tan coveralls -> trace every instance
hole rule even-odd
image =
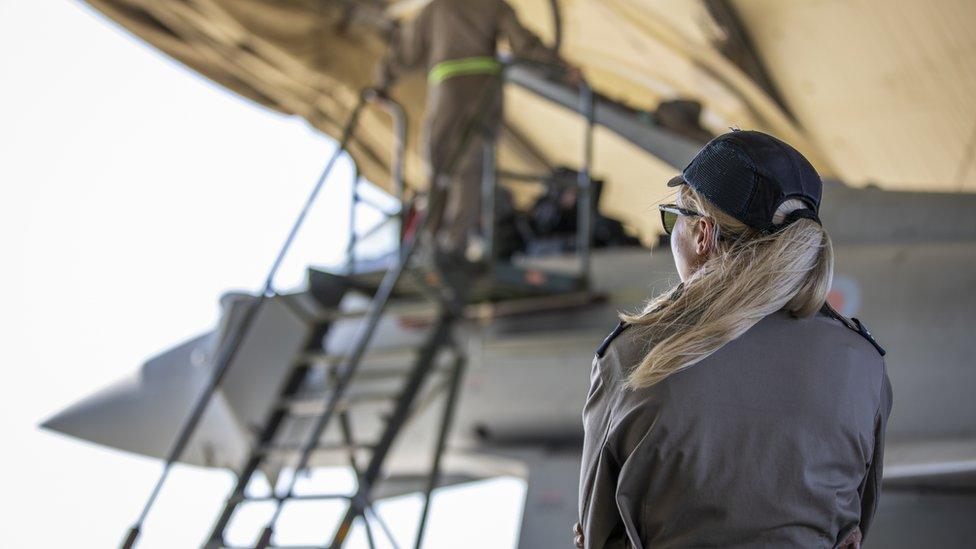
[[[447,172],[452,156],[457,155],[439,236],[444,250],[463,251],[469,232],[477,228],[479,218],[483,159],[485,139],[495,139],[502,117],[502,97],[496,79],[500,67],[495,60],[497,39],[504,36],[516,57],[561,64],[560,58],[519,22],[512,8],[502,0],[432,0],[416,17],[399,28],[392,42],[390,54],[378,68],[377,87],[384,90],[403,72],[422,68],[428,71],[428,88],[424,134],[424,147],[431,181]],[[475,128],[463,150],[457,150],[480,108],[486,109],[479,125]]]

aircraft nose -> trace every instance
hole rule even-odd
[[[207,381],[208,371],[182,359],[196,347],[187,344],[175,352],[150,361],[140,374],[132,375],[86,397],[44,421],[40,427],[70,436],[118,449],[152,457],[165,458],[182,424]],[[208,407],[197,433],[191,439],[181,461],[204,466],[234,467],[242,459],[246,450],[245,433],[234,417],[222,395],[218,393]],[[167,362],[166,367],[158,367],[161,359]]]
[[[131,377],[117,382],[75,403],[44,421],[40,426],[46,429],[55,431],[74,437],[114,446],[106,440],[113,438],[112,433],[118,430],[118,423],[137,423],[140,410],[138,405],[140,389],[136,376]],[[135,416],[127,415],[132,412],[136,412]]]

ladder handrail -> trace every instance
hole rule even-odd
[[[189,415],[182,425],[166,459],[163,469],[142,510],[122,544],[123,549],[134,547],[141,533],[141,529],[174,465],[181,457],[261,309],[267,301],[276,295],[274,280],[298,233],[340,156],[347,150],[365,104],[375,98],[363,93],[351,113],[337,148],[320,174],[316,183],[294,222],[265,279],[261,292],[221,347],[206,386],[197,398]],[[435,174],[430,193],[430,203],[411,239],[401,238],[397,264],[386,273],[361,325],[353,352],[349,355],[328,399],[326,409],[318,418],[305,444],[297,467],[299,471],[307,468],[311,454],[325,427],[333,417],[340,398],[352,379],[394,290],[423,234],[444,205],[448,177],[455,169],[462,151],[469,145],[474,132],[487,112],[491,101],[500,90],[503,79],[498,79],[496,85],[485,88],[481,98],[482,103],[460,138],[444,174]],[[584,160],[579,179],[580,189],[579,248],[582,276],[588,279],[591,220],[589,172],[592,154],[593,108],[593,91],[583,82],[581,86],[581,109],[587,117],[587,135],[585,141]],[[406,144],[406,116],[402,106],[389,98],[380,98],[393,119],[396,138],[391,174],[401,208],[399,213],[402,228],[405,215],[403,161]],[[261,544],[268,545],[284,501],[294,496],[296,474],[282,495],[276,494],[277,505],[274,514],[262,534]],[[460,302],[440,302],[442,315],[452,320],[459,318]]]
[[[595,125],[595,92],[581,74],[578,84],[579,94],[578,111],[585,119],[583,142],[583,157],[581,167],[577,175],[577,184],[581,192],[577,199],[577,251],[580,261],[580,275],[585,287],[589,287],[594,206],[592,202],[592,181],[591,174],[593,154],[593,133]],[[539,66],[550,72],[567,74],[567,67],[530,60],[517,60],[508,65],[514,67],[519,65],[532,66]],[[526,90],[533,91],[518,81],[508,80],[517,85],[522,85]]]
[[[398,212],[392,215],[373,204],[360,198],[359,187],[361,180],[358,166],[356,167],[351,191],[350,214],[350,234],[346,252],[346,269],[351,274],[354,270],[356,261],[355,250],[357,244],[362,240],[371,236],[372,230],[361,236],[357,235],[355,223],[356,219],[356,207],[361,202],[365,202],[380,211],[388,218],[376,225],[374,229],[386,223],[391,217],[398,217],[400,225],[398,243],[399,247],[398,253],[402,253],[403,237],[406,218],[405,187],[403,174],[405,153],[407,142],[407,121],[406,112],[402,104],[387,96],[368,92],[366,93],[369,99],[382,105],[393,120],[394,132],[394,147],[390,173],[392,181],[392,186],[399,204]]]
[[[345,150],[352,136],[367,98],[363,94],[356,104],[344,129],[339,143],[332,156],[324,167],[302,209],[294,222],[267,275],[260,295],[250,306],[235,330],[231,331],[230,338],[220,349],[211,375],[206,386],[195,402],[190,414],[181,426],[176,438],[168,454],[161,473],[136,521],[129,530],[121,546],[124,549],[130,549],[134,547],[141,533],[141,529],[161,490],[173,465],[182,455],[190,439],[227,372],[259,310],[269,298],[274,295],[274,279],[297,234],[338,159]]]
[[[433,174],[428,208],[410,239],[404,242],[395,265],[386,272],[378,289],[370,303],[367,316],[357,331],[353,348],[341,365],[341,371],[332,388],[325,396],[325,409],[317,418],[304,442],[301,456],[295,467],[296,474],[291,476],[283,493],[276,493],[277,504],[258,541],[255,549],[265,549],[270,546],[277,522],[287,500],[293,495],[299,473],[308,467],[309,461],[325,429],[335,414],[341,398],[357,373],[358,368],[392,294],[421,240],[422,236],[439,216],[446,200],[447,188],[450,177],[456,169],[462,154],[470,144],[472,136],[487,112],[485,108],[499,91],[501,85],[493,85],[482,90],[476,115],[468,122],[449,158],[444,173]],[[450,331],[450,323],[459,318],[461,300],[456,293],[451,302],[440,301],[441,320],[438,324],[432,341],[444,338],[442,331]],[[334,535],[335,543],[341,545],[347,531],[343,528]],[[380,464],[371,463],[367,475],[375,475]],[[352,510],[351,506],[342,522],[348,527]],[[437,350],[425,346],[420,354],[429,354]],[[365,496],[371,486],[367,485],[365,494],[361,487],[356,492]],[[391,420],[403,422],[402,417]]]
[[[579,172],[577,181],[581,191],[577,199],[577,252],[580,257],[580,274],[584,281],[585,286],[589,287],[591,267],[591,254],[593,227],[593,215],[596,207],[592,202],[592,184],[591,173],[593,154],[593,133],[595,118],[595,105],[593,88],[581,77],[580,84],[580,109],[586,120],[586,128],[584,134],[583,162]]]
[[[583,140],[582,163],[577,175],[577,185],[580,191],[577,200],[577,255],[579,259],[579,277],[587,287],[590,277],[594,206],[592,202],[592,182],[591,173],[593,153],[593,134],[595,126],[595,93],[587,81],[581,77],[577,86],[579,90],[578,112],[585,120]],[[400,206],[398,214],[401,230],[399,245],[402,254],[403,240],[407,210],[403,172],[407,135],[407,122],[404,106],[384,94],[376,97],[386,108],[394,122],[394,154],[390,172],[394,191]],[[495,143],[490,139],[485,141],[481,193],[483,236],[486,244],[485,257],[489,265],[494,264],[496,247],[495,237],[497,177]],[[519,67],[538,67],[550,73],[564,73],[568,70],[563,66],[526,59],[507,59],[502,61],[501,84],[508,83],[524,87],[523,83],[508,78],[508,70]],[[359,202],[357,189],[360,181],[358,171],[353,184],[350,221],[351,227],[350,243],[347,248],[347,271],[352,273],[355,263],[355,246],[359,239],[353,226],[356,206]],[[483,117],[492,104],[490,100],[483,104],[476,116]]]
[[[593,214],[591,174],[593,151],[593,134],[595,123],[595,95],[592,88],[585,79],[581,78],[578,83],[579,93],[578,111],[585,119],[583,142],[583,158],[577,177],[577,185],[580,191],[577,200],[577,254],[579,258],[579,276],[586,288],[589,284],[591,261],[591,251],[593,224]],[[482,199],[482,209],[481,216],[486,247],[486,256],[490,264],[494,263],[496,255],[495,228],[496,214],[495,210],[497,191],[497,174],[495,149],[496,145],[492,140],[485,140],[483,172],[481,189]],[[547,71],[565,74],[568,70],[563,66],[526,59],[512,59],[503,61],[503,69],[500,77],[503,81],[523,86],[520,82],[508,78],[509,70],[520,66],[539,67]],[[533,175],[528,179],[536,179]]]
[[[425,216],[419,229],[406,245],[395,266],[387,271],[374,297],[370,303],[367,314],[355,337],[355,344],[352,351],[343,362],[340,374],[331,390],[327,394],[325,410],[318,416],[302,447],[301,457],[295,467],[296,474],[291,477],[286,488],[282,494],[274,494],[277,502],[274,512],[263,531],[257,547],[269,547],[274,532],[274,528],[281,513],[285,501],[292,497],[300,471],[306,469],[319,439],[338,408],[339,401],[354,377],[392,293],[415,249],[421,232],[426,229],[431,216]]]

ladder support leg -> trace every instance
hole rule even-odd
[[[207,549],[217,549],[224,544],[224,533],[239,503],[244,499],[247,486],[263,460],[265,447],[270,444],[287,415],[285,411],[280,409],[275,409],[252,448],[245,464],[238,476],[235,486],[226,500],[223,508],[212,528],[207,543],[203,546]],[[279,395],[279,400],[287,398],[295,394],[299,389],[307,374],[309,369],[308,365],[302,365],[295,368]],[[312,341],[306,347],[310,347],[316,342]]]
[[[396,437],[408,417],[412,405],[423,383],[427,379],[439,352],[450,339],[450,328],[455,318],[445,311],[440,317],[434,329],[421,348],[413,367],[412,372],[399,397],[388,424],[372,455],[369,463],[363,475],[356,495],[351,502],[333,537],[330,547],[334,549],[340,549],[346,538],[352,521],[360,514],[372,488],[379,479],[386,456]]]
[[[274,534],[274,530],[272,526],[265,527],[259,540],[257,544],[255,545],[255,549],[266,549],[270,546],[272,538]]]
[[[431,503],[433,492],[440,480],[440,465],[446,443],[447,436],[450,431],[456,405],[465,363],[465,355],[457,354],[455,359],[450,386],[446,399],[439,432],[425,494],[424,506],[421,515],[414,547],[420,549],[422,543]]]
[[[368,545],[370,549],[375,549],[375,542],[371,526],[368,519],[368,518],[365,512],[362,516],[362,518],[365,529]]]
[[[132,549],[135,545],[135,543],[138,538],[140,534],[141,527],[138,525],[132,527],[129,531],[125,540],[122,546],[123,549]]]

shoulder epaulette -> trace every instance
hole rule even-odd
[[[876,341],[868,329],[859,319],[855,318],[848,319],[832,308],[829,304],[825,303],[821,310],[827,315],[838,320],[851,330],[856,332],[874,346],[881,356],[885,356],[887,351]]]
[[[621,320],[611,333],[607,336],[596,350],[596,356],[602,359],[607,349],[614,339],[622,333],[629,325]]]

